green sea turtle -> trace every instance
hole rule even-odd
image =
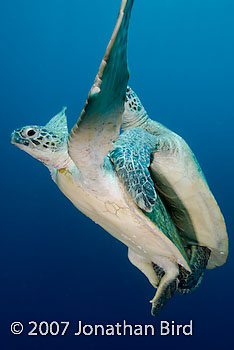
[[[130,196],[116,174],[108,154],[118,136],[123,114],[126,91],[129,75],[127,63],[127,37],[128,27],[133,0],[122,0],[119,16],[112,36],[94,83],[89,93],[85,106],[77,123],[68,136],[65,108],[44,126],[27,126],[16,130],[12,133],[11,142],[23,150],[44,163],[49,169],[54,180],[60,189],[72,202],[76,207],[101,226],[115,237],[128,246],[129,250],[129,258],[149,279],[154,286],[158,286],[156,300],[179,274],[179,266],[190,272],[188,260],[179,236],[174,225],[163,204],[157,195],[151,180],[141,184],[147,192],[147,198],[143,194],[138,196],[138,201],[146,212],[153,210],[147,201],[154,202],[153,208],[155,213],[153,221],[147,217]],[[165,275],[159,280],[154,270],[152,263],[163,269]]]
[[[76,207],[101,226],[115,237],[128,246],[129,256],[130,261],[140,269],[148,278],[157,291],[153,301],[153,311],[155,315],[170,296],[168,289],[175,290],[172,285],[182,283],[187,287],[188,276],[192,276],[190,267],[189,258],[193,266],[192,270],[203,270],[203,266],[200,262],[196,265],[185,250],[185,245],[177,231],[172,219],[156,191],[148,169],[150,162],[150,155],[155,146],[155,136],[148,133],[141,148],[133,144],[131,151],[136,152],[137,165],[136,178],[131,180],[139,182],[134,191],[129,191],[127,183],[114,168],[120,159],[117,150],[118,143],[125,147],[124,133],[118,136],[124,110],[124,102],[129,74],[127,64],[127,34],[129,21],[133,0],[123,0],[116,26],[94,83],[89,93],[85,106],[77,123],[68,136],[65,108],[48,123],[43,127],[37,126],[28,126],[15,130],[12,135],[11,142],[34,157],[43,162],[49,169],[54,180],[60,189],[72,202]],[[127,148],[129,148],[129,140],[126,141]]]

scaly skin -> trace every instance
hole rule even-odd
[[[191,269],[192,273],[187,272],[183,267],[179,268],[180,272],[176,280],[173,281],[165,290],[163,294],[158,300],[157,304],[152,307],[152,314],[155,316],[159,314],[168,301],[176,292],[180,294],[186,294],[191,292],[197,289],[202,281],[207,264],[210,255],[210,251],[208,248],[199,246],[190,246],[184,249],[188,255]],[[164,274],[163,269],[153,263],[153,267],[157,276],[160,281]]]

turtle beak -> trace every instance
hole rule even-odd
[[[15,144],[17,142],[16,139],[16,133],[18,130],[18,129],[14,131],[11,133],[11,139],[10,137],[11,144]]]
[[[14,130],[11,134],[11,143],[14,144],[20,143],[20,138],[21,140],[20,135],[20,129],[18,129]]]

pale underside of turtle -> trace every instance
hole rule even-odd
[[[182,139],[157,123],[151,129],[149,120],[142,106],[136,111],[134,105],[135,95],[132,100],[133,104],[129,105],[130,96],[128,88],[127,100],[124,106],[129,75],[127,63],[127,34],[133,0],[123,0],[116,26],[81,115],[68,137],[65,108],[44,127],[30,126],[15,130],[12,136],[12,142],[25,151],[43,162],[50,170],[53,178],[60,189],[71,201],[81,211],[128,247],[130,261],[146,275],[157,291],[153,301],[153,308],[156,308],[168,287],[178,279],[180,268],[188,275],[191,271],[189,261],[185,248],[196,245],[207,247],[211,254],[210,260],[208,254],[205,259],[210,268],[223,264],[227,255],[227,244],[225,228],[221,213],[191,152]],[[130,149],[130,160],[126,156],[124,167],[133,164],[139,168],[134,180],[129,170],[125,172],[125,178],[117,164],[123,154],[118,155],[116,149],[120,146],[123,152]],[[208,222],[198,217],[201,209],[207,212]],[[124,117],[124,128],[129,129],[119,136],[123,115]],[[132,191],[134,181],[140,182],[137,190]],[[162,202],[154,187],[154,182],[162,197]],[[198,270],[202,264],[194,264]],[[181,278],[182,282],[186,284],[186,278]],[[182,161],[177,168],[178,159]],[[196,220],[201,220],[197,227]],[[131,146],[130,139],[135,142]],[[198,208],[196,203],[202,203]],[[136,151],[135,158],[131,158]]]

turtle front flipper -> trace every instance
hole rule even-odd
[[[156,142],[156,138],[142,129],[132,129],[125,132],[119,136],[113,147],[113,151],[110,152],[110,156],[118,175],[135,202],[141,209],[147,212],[152,212],[155,202],[157,197],[153,182],[148,169],[150,165],[150,159],[153,147]]]
[[[122,0],[121,6],[116,25],[97,74],[96,78],[87,98],[84,108],[76,124],[73,128],[70,134],[68,144],[69,155],[85,177],[91,177],[95,178],[103,164],[104,157],[112,148],[112,142],[118,137],[124,109],[124,103],[129,75],[127,59],[127,47],[128,29],[131,12],[134,0]],[[97,19],[97,24],[100,20],[101,19]],[[93,175],[90,174],[92,170]]]

